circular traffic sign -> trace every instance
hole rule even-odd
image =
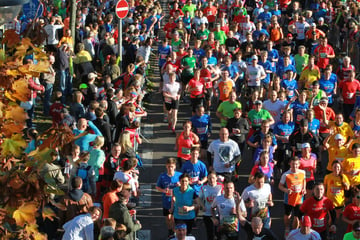
[[[126,17],[129,11],[129,6],[127,2],[128,1],[122,0],[120,0],[116,5],[116,15],[121,19]]]

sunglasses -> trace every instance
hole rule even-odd
[[[126,188],[123,190],[130,191],[131,191],[131,188]]]

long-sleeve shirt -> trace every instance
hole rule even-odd
[[[98,128],[94,125],[92,121],[88,121],[89,126],[95,133],[93,134],[89,133],[82,137],[81,137],[75,141],[75,144],[79,146],[81,152],[85,151],[89,151],[90,146],[90,142],[94,141],[97,136],[102,136],[102,134]],[[83,130],[74,129],[73,132],[75,135],[76,136],[84,132]]]
[[[93,240],[94,238],[94,223],[92,219],[90,214],[83,214],[85,215],[80,215],[71,220],[67,222],[63,225],[63,230],[64,228],[65,232],[62,238],[64,240],[72,239],[73,240]]]

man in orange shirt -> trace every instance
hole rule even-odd
[[[219,104],[224,101],[230,100],[229,99],[229,97],[232,90],[235,86],[235,85],[234,81],[230,78],[229,77],[229,72],[226,70],[225,70],[221,72],[221,77],[222,79],[214,86],[219,89]]]

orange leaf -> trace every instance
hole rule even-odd
[[[25,127],[24,124],[8,123],[7,123],[3,125],[1,129],[2,133],[6,136],[4,137],[11,137],[12,134],[17,133],[22,133],[22,131]]]
[[[20,41],[20,36],[15,32],[17,31],[13,29],[9,29],[5,31],[4,35],[4,39],[2,40],[2,44],[6,44],[8,47],[12,47],[19,43]]]
[[[48,207],[44,207],[42,211],[42,216],[44,221],[47,218],[52,221],[54,221],[54,218],[57,218],[56,214],[52,209]]]

